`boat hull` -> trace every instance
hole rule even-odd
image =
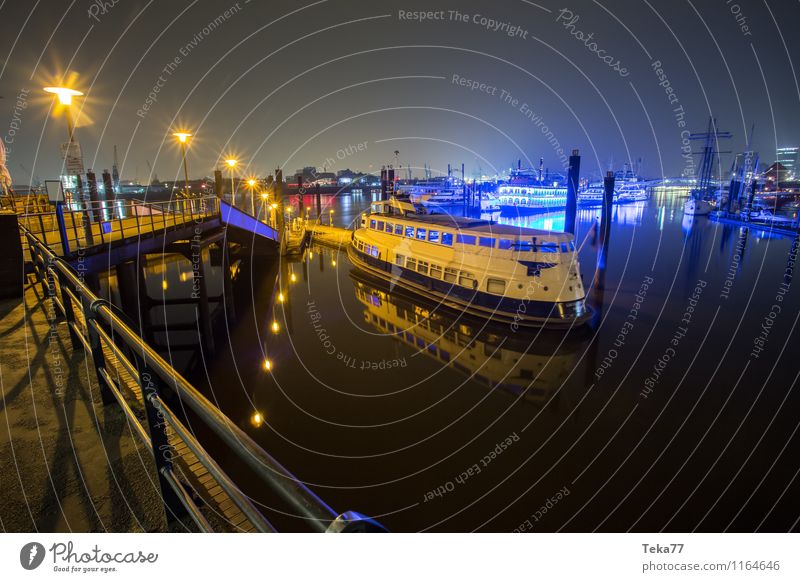
[[[712,209],[712,205],[708,202],[704,200],[696,200],[691,198],[684,204],[684,213],[688,215],[699,216],[709,215]]]
[[[503,216],[525,216],[545,213],[555,211],[564,210],[566,207],[566,202],[559,202],[551,205],[544,205],[540,206],[534,205],[529,206],[525,205],[500,205],[500,211]]]
[[[389,283],[415,292],[429,299],[433,299],[447,307],[498,323],[504,323],[512,326],[512,330],[518,327],[542,327],[567,328],[584,324],[591,318],[592,312],[583,300],[568,302],[547,302],[503,297],[476,290],[472,290],[421,274],[363,253],[351,245],[348,249],[348,255],[352,264],[358,268]]]

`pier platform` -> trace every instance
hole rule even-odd
[[[168,531],[157,482],[152,479],[153,461],[147,450],[133,436],[121,410],[101,404],[93,366],[87,362],[88,353],[72,351],[66,324],[52,322],[52,309],[40,286],[28,283],[25,288],[24,301],[0,301],[0,351],[4,355],[0,364],[0,491],[0,525],[5,532],[99,532]]]

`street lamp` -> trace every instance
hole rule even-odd
[[[185,193],[188,198],[189,195],[189,182],[187,161],[186,154],[186,146],[188,138],[192,137],[192,134],[184,131],[180,131],[178,132],[174,132],[172,135],[177,138],[181,146],[182,157],[185,177]]]
[[[70,144],[73,140],[74,128],[74,123],[71,112],[70,106],[72,102],[72,98],[76,96],[81,96],[84,94],[77,90],[64,87],[45,87],[42,89],[46,92],[56,95],[60,104],[65,106],[68,128],[69,140]]]
[[[65,158],[65,166],[72,155],[78,155],[81,168],[78,170],[77,183],[80,188],[80,173],[82,173],[82,156],[79,155],[74,138],[75,125],[71,109],[72,98],[84,94],[80,91],[65,87],[57,87],[52,86],[42,88],[46,92],[56,96],[60,105],[64,107],[67,122],[68,136],[67,148]],[[65,169],[69,172],[69,166]]]
[[[231,171],[231,205],[235,207],[235,195],[234,174],[234,169],[238,162],[237,160],[233,159],[227,159],[226,162],[229,167]]]

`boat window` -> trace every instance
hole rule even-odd
[[[453,233],[443,232],[441,236],[441,242],[443,245],[452,246],[453,244]]]
[[[415,237],[414,236],[414,227],[412,226],[406,226],[405,229],[405,236],[411,238]]]
[[[459,285],[466,287],[473,288],[477,285],[477,281],[476,281],[471,273],[461,272],[459,278]]]
[[[371,229],[375,229],[376,225],[376,220],[372,219],[371,221],[370,219],[370,227]]]
[[[395,232],[393,232],[397,235],[401,235],[402,237],[403,231],[403,225],[400,224],[396,224],[395,227]]]
[[[445,362],[449,362],[450,360],[450,353],[440,348],[439,351],[439,355],[441,359]]]
[[[431,242],[438,243],[439,241],[439,233],[440,232],[431,230],[428,234],[428,240]]]
[[[504,295],[505,291],[506,282],[504,280],[489,278],[487,281],[487,292],[497,295]]]
[[[406,268],[410,269],[411,270],[416,270],[416,259],[408,257],[406,261]]]
[[[568,251],[568,247],[567,243],[562,243],[561,242],[560,247],[562,253],[567,253]]]
[[[392,233],[394,229],[394,225],[391,223],[387,222],[385,226],[385,231],[389,233]]]
[[[476,241],[476,237],[471,235],[467,235],[457,234],[457,242],[461,244],[470,245],[475,245]]]
[[[377,230],[384,230],[384,222],[382,221],[378,221],[377,224]]]
[[[444,279],[446,282],[453,283],[457,282],[457,270],[450,268],[446,268],[444,274]]]
[[[429,269],[429,263],[425,261],[418,261],[417,268],[417,272],[424,274],[427,274]]]
[[[437,265],[431,265],[430,271],[430,275],[432,278],[441,279],[442,277],[442,267]]]
[[[557,243],[553,242],[543,242],[539,244],[538,251],[546,253],[558,253],[558,247]]]
[[[426,229],[421,228],[417,228],[416,233],[416,238],[420,240],[425,240],[426,238]]]
[[[494,248],[495,244],[495,240],[494,238],[486,237],[479,237],[479,246],[491,248]]]
[[[514,242],[513,240],[505,239],[500,239],[499,242],[499,249],[503,250],[507,250],[511,248]]]
[[[533,250],[533,244],[529,241],[515,241],[512,246],[513,250],[525,252],[529,252]]]
[[[401,267],[405,265],[405,256],[398,254],[397,254],[395,258],[395,264]]]
[[[569,242],[569,250],[574,252],[575,251],[575,247],[573,242]]]

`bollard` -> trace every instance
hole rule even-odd
[[[564,231],[575,235],[576,231],[577,195],[579,183],[580,161],[579,149],[573,149],[569,161],[567,189],[567,195]]]
[[[610,237],[611,219],[615,181],[613,172],[609,171],[604,179],[604,195],[601,218],[600,241],[604,251],[607,251]]]
[[[111,174],[106,169],[102,173],[102,177],[105,195],[104,197],[106,201],[111,201],[112,209],[111,219],[117,219],[119,214],[116,203],[116,197],[113,190],[113,186]]]
[[[92,209],[91,213],[94,222],[102,222],[103,219],[99,205],[99,199],[97,187],[97,182],[95,173],[90,168],[87,172],[87,178],[89,193]],[[101,232],[102,234],[102,227]]]

